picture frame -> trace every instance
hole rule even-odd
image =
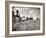
[[[5,1],[5,35],[6,37],[10,37],[13,36],[13,37],[18,37],[18,36],[35,36],[35,35],[44,35],[45,34],[45,3],[35,3],[35,2],[19,2],[19,1]],[[40,26],[39,26],[40,27],[39,30],[29,30],[29,31],[26,30],[25,32],[25,29],[21,31],[20,28],[19,31],[14,31],[12,30],[12,27],[14,28],[12,25],[13,24],[13,21],[12,20],[13,18],[12,17],[13,15],[12,15],[12,7],[15,7],[15,10],[16,8],[22,8],[23,9],[24,8],[24,9],[28,9],[28,8],[34,9],[35,11],[39,9],[39,13],[40,13]],[[35,27],[37,29],[37,28]],[[37,9],[36,8],[37,8]],[[21,9],[20,9],[21,10]],[[36,9],[36,10],[35,9]],[[38,11],[37,12],[38,12]],[[15,20],[14,20],[15,21]],[[34,28],[34,27],[33,27]]]

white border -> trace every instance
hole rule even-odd
[[[9,19],[10,19],[9,22],[10,22],[9,27],[9,34],[21,34],[32,33],[42,33],[43,31],[43,6],[41,5],[30,5],[18,4],[12,4],[8,5],[10,6],[9,16],[10,14]],[[40,19],[40,30],[35,31],[37,30],[31,31],[12,31],[12,6],[24,7],[31,7],[40,8],[40,16],[41,14]]]

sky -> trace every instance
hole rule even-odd
[[[36,17],[40,18],[40,8],[16,8],[12,9],[14,10],[14,15],[16,15],[16,10],[19,10],[20,16],[21,17],[25,16],[26,17],[30,17],[28,18],[32,17]]]

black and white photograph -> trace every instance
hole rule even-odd
[[[12,31],[27,31],[36,30],[40,30],[40,8],[28,7],[17,7],[13,6],[12,9]]]
[[[10,8],[9,12],[10,18],[9,16],[10,22],[10,32],[8,33],[13,34],[18,34],[31,33],[41,33],[43,30],[43,23],[42,25],[43,21],[43,18],[42,20],[43,16],[43,6],[41,5],[32,5],[20,4],[10,4]]]

